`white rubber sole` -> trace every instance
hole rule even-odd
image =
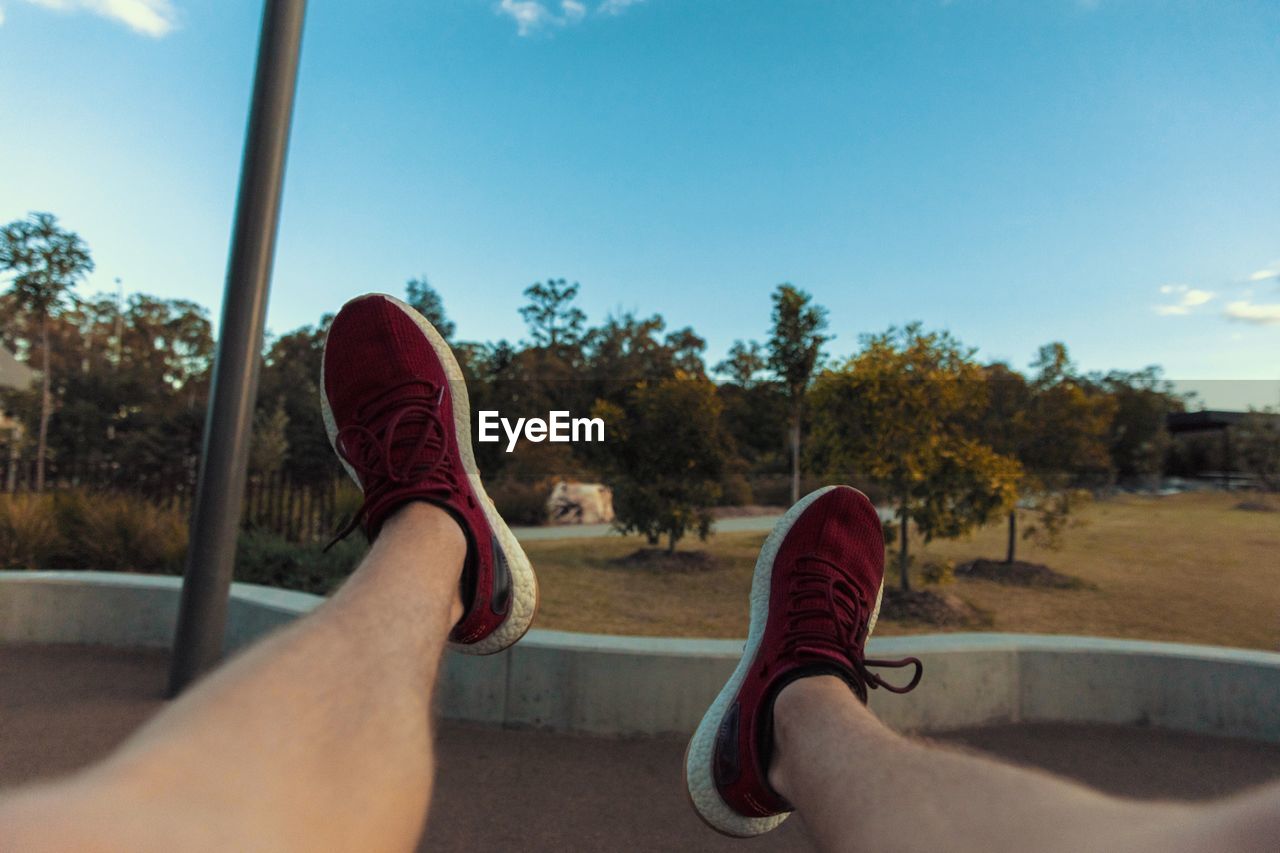
[[[452,398],[455,433],[464,468],[472,488],[480,501],[482,510],[504,553],[511,575],[512,584],[510,610],[505,621],[489,636],[473,644],[449,643],[451,648],[464,654],[485,655],[501,652],[515,643],[530,629],[537,609],[539,596],[536,576],[528,557],[483,487],[475,460],[472,442],[469,399],[463,374],[449,345],[423,316],[403,301],[385,294],[367,294],[350,301],[377,296],[385,299],[401,309],[424,334],[444,367]],[[337,428],[324,388],[323,357],[320,385],[323,419],[330,443],[336,451]],[[364,488],[355,470],[338,454],[344,468],[359,487]]]
[[[790,812],[761,818],[744,816],[733,810],[719,795],[713,776],[713,756],[717,734],[725,715],[731,706],[753,664],[765,631],[768,618],[773,564],[780,546],[798,518],[815,500],[838,486],[828,486],[812,492],[801,499],[779,519],[763,545],[755,566],[750,595],[750,618],[747,642],[738,665],[704,716],[690,740],[685,755],[685,779],[689,798],[700,818],[714,830],[732,837],[749,837],[765,833],[777,827],[789,816]],[[868,629],[868,638],[878,618],[883,591],[882,581]]]

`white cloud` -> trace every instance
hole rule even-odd
[[[542,3],[535,0],[501,0],[497,11],[511,18],[516,22],[519,36],[526,36],[548,23],[555,17]]]
[[[1273,280],[1280,280],[1280,263],[1276,263],[1267,268],[1256,271],[1248,277],[1248,281],[1253,282],[1259,282]]]
[[[501,0],[495,10],[500,14],[509,17],[516,23],[518,35],[522,37],[528,36],[547,27],[561,27],[578,23],[585,17],[587,11],[585,5],[579,0],[561,0],[558,12],[553,11],[550,5],[539,0]]]
[[[1280,324],[1280,304],[1256,304],[1246,299],[1229,303],[1224,313],[1227,318],[1232,320],[1263,325]]]
[[[1176,297],[1176,302],[1155,306],[1156,313],[1162,316],[1186,315],[1191,313],[1192,309],[1201,306],[1213,299],[1215,295],[1213,292],[1190,287],[1186,285],[1165,285],[1159,288],[1162,295]]]
[[[560,28],[578,24],[587,17],[588,9],[584,0],[559,0],[558,5],[555,0],[500,0],[494,8],[498,14],[508,17],[516,23],[518,36],[525,37],[549,28]],[[645,0],[603,0],[595,8],[596,14],[614,16],[622,14],[627,8]],[[48,0],[29,0],[33,2],[48,2]],[[52,2],[64,2],[64,0],[52,0]]]
[[[5,19],[5,14],[4,9],[0,6],[0,26],[3,26]]]
[[[626,11],[629,7],[645,1],[643,0],[603,0],[597,8],[597,12],[600,14],[617,16]]]
[[[138,33],[158,38],[169,34],[177,26],[177,11],[170,0],[25,0],[25,2],[48,9],[66,13],[84,11],[121,23]]]

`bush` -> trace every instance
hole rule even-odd
[[[12,495],[0,497],[0,569],[42,569],[50,566],[63,544],[54,511],[53,501],[49,495]]]
[[[752,487],[746,477],[739,473],[731,473],[724,477],[721,483],[721,493],[717,505],[730,507],[749,506],[755,503]]]
[[[53,499],[54,514],[62,534],[63,548],[58,560],[79,569],[160,574],[176,574],[181,572],[188,541],[186,517],[176,511],[156,506],[138,497],[114,494],[88,494],[81,491],[56,494]]]
[[[234,576],[235,580],[323,595],[332,592],[349,576],[367,549],[362,536],[356,532],[326,552],[323,545],[317,543],[302,545],[294,544],[269,531],[258,530],[242,533],[238,541]]]
[[[921,577],[926,583],[938,585],[949,584],[955,582],[955,561],[947,559],[930,562],[923,567]]]
[[[552,489],[546,480],[531,484],[506,479],[486,488],[499,513],[508,524],[517,525],[538,525],[545,524],[547,520],[547,510],[546,503]]]

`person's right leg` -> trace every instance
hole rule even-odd
[[[693,735],[686,758],[686,784],[696,811],[712,828],[735,837],[759,834],[777,826],[794,808],[803,814],[822,850],[946,850],[950,851],[1097,850],[1178,851],[1271,850],[1280,834],[1280,785],[1208,805],[1139,802],[1115,798],[1050,775],[899,735],[882,724],[864,704],[871,688],[905,692],[920,680],[920,662],[867,660],[863,647],[875,623],[883,580],[884,550],[879,520],[869,500],[852,489],[837,486],[808,495],[782,518],[762,549],[751,588],[751,621],[745,655]],[[894,687],[870,668],[914,664],[918,671],[904,687]]]
[[[1035,851],[1237,851],[1273,851],[1280,832],[1280,788],[1272,786],[1247,796],[1208,805],[1122,800],[1040,771],[1011,766],[980,756],[897,734],[880,722],[837,677],[820,676],[794,681],[779,692],[774,705],[773,756],[768,782],[801,814],[822,851],[866,850]]]

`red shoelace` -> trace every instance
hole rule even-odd
[[[357,407],[353,422],[341,427],[336,436],[335,447],[339,455],[358,474],[365,493],[363,505],[328,547],[349,535],[388,489],[410,484],[424,497],[435,497],[446,502],[462,491],[447,443],[446,430],[440,412],[446,387],[425,380],[409,379],[392,386]],[[466,491],[468,504],[475,506],[470,492]]]
[[[802,557],[793,571],[788,597],[788,628],[782,654],[785,658],[795,654],[822,657],[833,654],[849,663],[853,676],[867,689],[882,688],[897,695],[915,689],[922,676],[922,662],[914,657],[892,660],[863,658],[859,644],[864,640],[870,614],[860,600],[854,587],[842,574],[842,566],[821,557]],[[914,675],[906,686],[893,685],[867,667],[903,668],[914,665]],[[812,566],[806,567],[805,563],[825,565],[835,572]]]

